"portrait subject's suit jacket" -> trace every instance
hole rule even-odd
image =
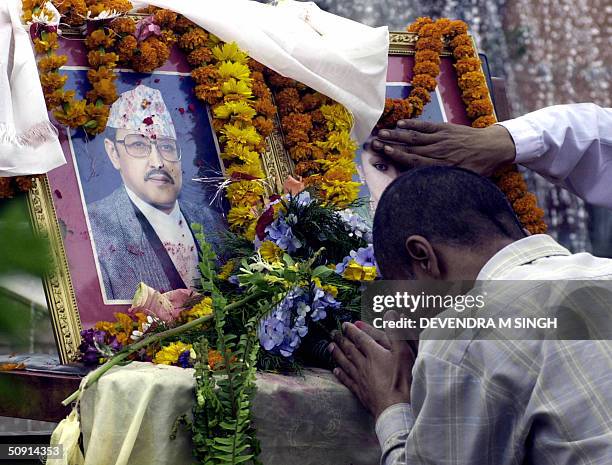
[[[122,186],[107,197],[87,205],[92,235],[103,281],[106,291],[106,298],[110,300],[131,300],[139,283],[143,282],[154,289],[164,292],[176,288],[167,272],[168,266],[177,274],[166,251],[155,250],[155,243],[162,244],[143,215],[139,221],[137,208],[130,199],[124,187]],[[188,224],[197,223],[201,224],[207,240],[214,248],[218,249],[219,235],[225,228],[225,223],[220,214],[205,205],[195,205],[189,202],[179,200],[179,206]],[[143,219],[146,223],[143,229]]]

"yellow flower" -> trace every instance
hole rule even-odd
[[[264,178],[264,174],[258,159],[250,163],[246,163],[242,165],[238,164],[233,164],[228,167],[226,171],[230,176],[234,173],[241,173],[249,175],[258,178]]]
[[[312,277],[312,282],[318,287],[324,291],[330,294],[335,298],[338,294],[338,288],[332,285],[323,285],[319,277],[314,277],[313,279]]]
[[[269,263],[277,263],[281,261],[284,253],[282,249],[272,241],[264,241],[260,247],[259,252],[264,260]]]
[[[257,112],[245,101],[230,101],[214,109],[214,118],[227,119],[231,117],[244,121],[250,121],[256,116]]]
[[[116,328],[115,323],[110,322],[106,321],[100,321],[95,324],[94,328],[97,330],[105,331],[106,332],[110,334],[108,335],[114,336],[116,333]]]
[[[219,61],[233,61],[242,64],[246,64],[249,58],[247,54],[241,50],[235,42],[230,43],[226,43],[221,46],[214,47],[213,52],[214,57]]]
[[[334,132],[330,133],[326,141],[322,141],[316,142],[316,145],[322,148],[322,149],[330,151],[335,150],[339,152],[349,152],[353,154],[356,151],[357,147],[356,143],[352,140],[348,131],[342,131],[340,132]]]
[[[341,208],[345,208],[357,199],[361,183],[355,182],[332,181],[322,184],[321,189],[323,192],[324,203],[327,205],[331,204]]]
[[[256,129],[252,126],[248,126],[244,128],[242,128],[235,124],[226,124],[221,131],[222,134],[226,136],[227,140],[230,141],[241,144],[245,144],[253,146],[259,145],[262,140],[261,135],[257,133]]]
[[[231,160],[237,158],[246,164],[251,163],[259,163],[259,154],[248,147],[236,141],[228,140],[225,146],[225,148],[221,156],[225,160]]]
[[[180,355],[184,352],[192,349],[192,345],[183,343],[179,341],[164,347],[154,355],[153,363],[158,364],[171,365],[177,363]]]
[[[199,303],[195,305],[190,309],[182,312],[182,316],[188,321],[192,321],[199,318],[209,315],[213,313],[212,301],[211,297],[204,297]]]
[[[221,89],[224,95],[236,94],[242,97],[246,98],[250,98],[253,96],[251,87],[247,81],[241,80],[237,80],[233,78],[230,78],[222,84]]]
[[[250,80],[250,69],[244,64],[239,63],[235,62],[225,61],[218,66],[218,71],[220,76],[224,79],[234,78],[239,81],[243,81],[247,84]]]
[[[323,105],[319,108],[327,121],[327,126],[330,131],[345,131],[350,132],[353,125],[353,119],[351,115],[344,106],[337,104],[332,105]]]
[[[265,189],[262,183],[257,181],[238,181],[230,184],[226,189],[226,196],[232,205],[253,205],[257,203],[265,193]]]
[[[376,279],[376,267],[364,266],[358,264],[355,260],[351,260],[347,265],[343,274],[343,277],[348,280],[357,281],[370,281]]]
[[[227,263],[223,265],[218,276],[220,280],[227,280],[233,272],[235,267],[235,265],[234,261],[228,261]]]
[[[228,222],[231,227],[241,229],[248,227],[256,219],[255,214],[251,206],[236,206],[231,208],[228,214]]]

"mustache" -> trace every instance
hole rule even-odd
[[[172,177],[167,171],[160,169],[154,169],[146,173],[144,180],[147,181],[152,177],[155,176],[162,176],[167,179],[167,181],[173,184],[175,183],[173,178]]]

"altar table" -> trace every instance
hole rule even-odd
[[[81,403],[81,421],[85,450],[85,465],[192,465],[190,434],[181,427],[175,440],[169,438],[175,419],[184,414],[190,414],[194,399],[193,369],[135,362],[126,366],[113,368],[84,393]],[[266,465],[377,465],[380,458],[380,450],[374,431],[374,420],[349,391],[335,379],[329,371],[318,369],[304,369],[301,375],[290,376],[259,372],[257,378],[257,393],[253,402],[253,419],[262,448],[261,460]]]

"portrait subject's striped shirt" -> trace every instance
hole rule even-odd
[[[612,341],[604,340],[421,340],[414,369],[410,404],[397,404],[384,411],[377,420],[376,430],[382,449],[381,465],[516,465],[523,464],[546,465],[608,465],[612,463]],[[481,270],[477,280],[534,280],[533,293],[537,299],[538,281],[612,279],[612,260],[594,257],[585,253],[572,255],[547,235],[535,235],[520,240],[499,251]]]

